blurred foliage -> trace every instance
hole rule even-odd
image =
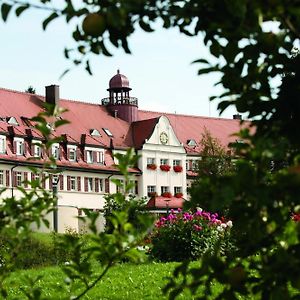
[[[111,55],[107,48],[107,44],[122,48],[130,54],[128,39],[138,26],[148,32],[152,31],[153,24],[158,21],[165,28],[178,28],[181,33],[192,37],[203,33],[205,44],[215,59],[210,62],[202,57],[194,61],[201,65],[199,75],[218,71],[221,75],[220,83],[224,88],[224,93],[219,96],[219,109],[222,113],[229,105],[235,105],[237,111],[253,119],[251,129],[249,123],[244,123],[244,128],[238,136],[244,142],[235,145],[239,158],[236,162],[236,173],[213,178],[206,175],[206,185],[199,192],[199,196],[193,196],[192,203],[197,206],[207,199],[207,210],[226,210],[238,230],[239,254],[233,257],[204,256],[200,268],[188,268],[188,264],[184,264],[176,270],[167,288],[173,298],[183,289],[187,287],[195,292],[200,285],[204,287],[206,298],[211,295],[210,283],[214,280],[223,283],[224,288],[217,299],[236,299],[241,295],[254,295],[262,299],[299,299],[299,267],[300,263],[299,224],[291,220],[290,214],[298,209],[300,204],[300,131],[297,130],[300,118],[300,103],[299,99],[300,83],[300,57],[298,52],[300,33],[300,0],[231,0],[170,0],[166,1],[144,0],[121,1],[117,0],[86,0],[73,7],[71,0],[64,2],[64,8],[53,9],[50,0],[36,1],[34,6],[26,2],[10,0],[2,0],[1,11],[2,17],[5,22],[13,10],[18,16],[30,7],[50,10],[49,17],[42,22],[44,30],[55,18],[65,18],[68,23],[72,18],[76,24],[72,35],[77,44],[77,49],[65,49],[65,56],[77,64],[84,63],[87,70],[91,74],[89,59],[90,53]],[[193,277],[193,281],[176,280],[181,274],[185,278],[188,274]],[[89,27],[98,26],[97,30]]]

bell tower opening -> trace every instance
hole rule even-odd
[[[109,93],[109,97],[102,99],[101,104],[106,106],[107,108],[114,117],[118,117],[128,122],[134,122],[138,120],[138,99],[130,96],[130,91],[132,90],[129,85],[129,80],[125,75],[121,74],[119,70],[117,70],[117,74],[112,77],[109,82],[109,87],[107,90]]]

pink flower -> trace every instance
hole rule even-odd
[[[195,231],[201,231],[202,229],[202,227],[196,224],[194,224],[193,227]]]

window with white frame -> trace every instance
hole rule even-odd
[[[150,157],[148,158],[147,159],[147,165],[151,165],[155,164],[155,158],[151,157]]]
[[[93,178],[89,178],[91,177],[87,178],[88,193],[89,192],[93,192],[93,191],[94,183],[93,185],[94,181]]]
[[[173,166],[181,166],[181,160],[173,160]]]
[[[72,148],[67,149],[69,150],[69,161],[76,161],[76,149]]]
[[[196,160],[192,160],[192,170],[197,170],[198,165],[198,161]]]
[[[180,186],[174,186],[174,194],[182,193],[182,187]]]
[[[22,173],[20,172],[16,172],[16,186],[21,186],[22,184]]]
[[[6,141],[5,137],[0,137],[0,153],[6,153]]]
[[[34,146],[34,157],[41,157],[41,146],[36,144]]]
[[[87,149],[86,154],[87,163],[93,163],[93,151],[89,150],[88,151]]]
[[[0,170],[0,186],[3,186],[4,184],[4,171],[2,170]]]
[[[103,192],[104,186],[104,180],[101,178],[100,177],[98,181],[99,185],[99,192]]]
[[[147,191],[149,197],[152,193],[152,195],[156,193],[156,186],[152,185],[148,185],[150,186],[147,186]]]
[[[161,186],[161,194],[169,192],[169,187],[167,186]]]
[[[24,155],[24,142],[20,140],[17,140],[15,144],[16,146],[16,155]]]
[[[168,159],[160,159],[160,164],[163,165],[168,165]]]
[[[104,164],[104,152],[103,151],[99,151],[98,153],[97,151],[97,159],[98,163],[103,164]]]
[[[124,181],[119,179],[118,178],[118,183],[116,187],[117,193],[123,193],[124,191]]]
[[[75,191],[76,189],[76,177],[72,176],[70,178],[70,189],[71,191]]]
[[[59,159],[59,146],[60,145],[56,144],[52,146],[52,155],[54,159]]]

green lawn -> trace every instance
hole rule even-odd
[[[162,292],[162,289],[167,281],[165,277],[172,276],[172,272],[177,263],[150,263],[148,264],[135,265],[129,264],[120,264],[111,269],[105,278],[92,290],[82,299],[168,299]],[[35,269],[31,270],[14,272],[5,283],[9,290],[9,295],[7,299],[26,299],[21,290],[28,288],[31,284],[26,282],[25,277],[29,275],[32,278],[42,274],[43,277],[37,281],[37,286],[42,287],[44,299],[69,299],[66,289],[62,283],[65,279],[63,274],[58,267],[47,267],[45,268]],[[194,299],[187,291],[178,297],[178,299]]]

